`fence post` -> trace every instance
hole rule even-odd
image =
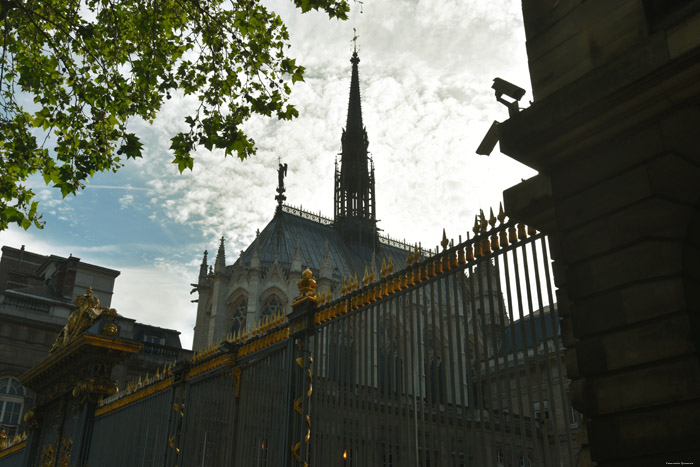
[[[287,318],[290,324],[290,338],[288,344],[288,405],[286,410],[288,425],[286,444],[289,448],[287,459],[287,466],[307,466],[311,432],[310,419],[310,400],[312,392],[312,361],[309,349],[310,336],[313,332],[313,316],[317,309],[316,282],[311,271],[307,268],[298,282],[300,295],[292,301],[292,311]]]

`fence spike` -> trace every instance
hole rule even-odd
[[[493,228],[494,228],[496,224],[497,220],[495,216],[494,215],[493,208],[490,208],[490,214],[489,223],[492,229]]]
[[[503,204],[501,201],[500,206],[500,208],[498,216],[498,220],[499,220],[501,225],[505,223],[504,222],[506,217],[506,215],[503,208]]]
[[[446,235],[446,231],[444,227],[443,230],[442,240],[440,244],[442,247],[444,252],[446,250],[448,245],[449,245],[449,242]]]

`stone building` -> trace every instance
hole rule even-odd
[[[700,0],[623,0],[614,2],[569,0],[561,1],[523,1],[523,12],[534,104],[499,124],[501,152],[541,172],[504,193],[508,214],[550,234],[559,309],[573,405],[589,419],[580,439],[586,445],[580,465],[662,465],[700,462],[700,314],[698,237],[700,222]]]
[[[291,311],[291,298],[297,294],[297,283],[303,270],[309,267],[318,279],[319,291],[338,293],[346,283],[362,279],[365,272],[378,276],[382,267],[404,267],[410,251],[419,249],[379,234],[377,226],[374,174],[374,166],[368,154],[368,138],[362,119],[358,65],[360,59],[355,51],[351,59],[352,71],[346,127],[342,132],[341,141],[342,148],[340,166],[335,165],[334,219],[328,218],[285,205],[284,186],[285,165],[280,165],[277,201],[278,205],[273,218],[232,265],[226,265],[224,241],[222,237],[213,268],[209,267],[205,251],[197,283],[193,285],[198,295],[198,304],[193,349],[197,350],[244,328],[249,328],[266,317],[273,316],[280,310]],[[420,250],[419,254],[424,256],[428,252]]]
[[[110,307],[114,283],[119,271],[87,263],[74,256],[66,258],[54,255],[47,256],[27,251],[23,246],[19,249],[3,245],[0,261],[0,429],[5,429],[10,435],[23,428],[22,414],[34,405],[34,395],[17,381],[21,375],[44,360],[75,307],[74,298],[90,291],[104,307]],[[178,331],[138,323],[134,320],[121,317],[120,324],[123,334],[126,338],[143,344],[140,352],[114,369],[113,376],[122,388],[130,380],[188,355],[181,347]]]

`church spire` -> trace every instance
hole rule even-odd
[[[362,114],[358,65],[360,60],[355,47],[351,60],[352,70],[346,128],[343,130],[341,139],[342,147],[340,170],[336,170],[335,181],[335,209],[334,216],[336,225],[346,241],[356,241],[373,249],[376,244],[376,225],[374,183],[374,172],[369,163],[368,150],[368,137],[362,121]]]
[[[221,238],[220,244],[215,262],[215,272],[218,273],[223,272],[225,268],[225,248],[224,243],[225,241],[223,235]]]

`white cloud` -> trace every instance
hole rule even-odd
[[[289,27],[292,53],[306,68],[305,82],[294,85],[292,100],[301,116],[292,122],[255,118],[245,126],[257,143],[258,155],[244,162],[203,150],[196,153],[194,170],[179,174],[170,154],[170,137],[184,127],[183,115],[197,105],[196,97],[173,94],[152,126],[140,120],[131,121],[130,128],[144,138],[144,158],[130,162],[122,172],[130,177],[123,185],[90,185],[86,197],[95,188],[128,190],[120,199],[121,205],[133,210],[138,199],[134,190],[142,191],[149,210],[149,219],[170,233],[174,226],[189,226],[201,231],[202,242],[215,249],[220,235],[226,235],[230,262],[254,237],[256,229],[264,227],[274,213],[277,160],[288,163],[287,202],[332,216],[334,159],[340,150],[340,138],[347,112],[353,27],[358,28],[363,115],[376,168],[378,216],[385,233],[430,247],[439,243],[443,226],[451,237],[465,236],[480,208],[497,207],[504,189],[535,173],[495,151],[491,157],[477,156],[474,151],[494,119],[507,119],[507,110],[495,101],[490,85],[496,75],[529,90],[530,86],[519,0],[493,1],[421,0],[365,1],[359,14],[359,3],[352,3],[351,21],[330,21],[321,13],[300,14],[288,0],[269,0],[269,5],[280,14]],[[171,256],[170,262],[133,263],[122,267],[114,300],[120,313],[144,322],[183,330],[183,344],[189,346],[196,307],[189,303],[189,283],[196,279],[196,267],[188,259],[201,255],[201,244],[175,237],[180,260]],[[88,225],[81,212],[72,212],[70,204],[41,189],[42,202],[70,222]],[[0,235],[31,250],[44,251],[47,232]],[[154,243],[145,238],[142,245],[129,245],[133,251],[143,251],[143,257],[153,258]],[[82,250],[99,264],[108,252]],[[100,248],[93,239],[83,238],[86,246]]]
[[[195,319],[190,301],[194,296],[189,295],[189,284],[196,275],[198,266],[190,264],[177,264],[162,260],[154,265],[122,268],[121,273],[116,282],[111,306],[115,308],[120,315],[135,319],[143,323],[177,330],[181,332],[180,338],[183,348],[191,349]]]
[[[120,209],[124,210],[125,209],[129,208],[132,204],[134,200],[134,196],[131,194],[126,194],[119,198]]]

